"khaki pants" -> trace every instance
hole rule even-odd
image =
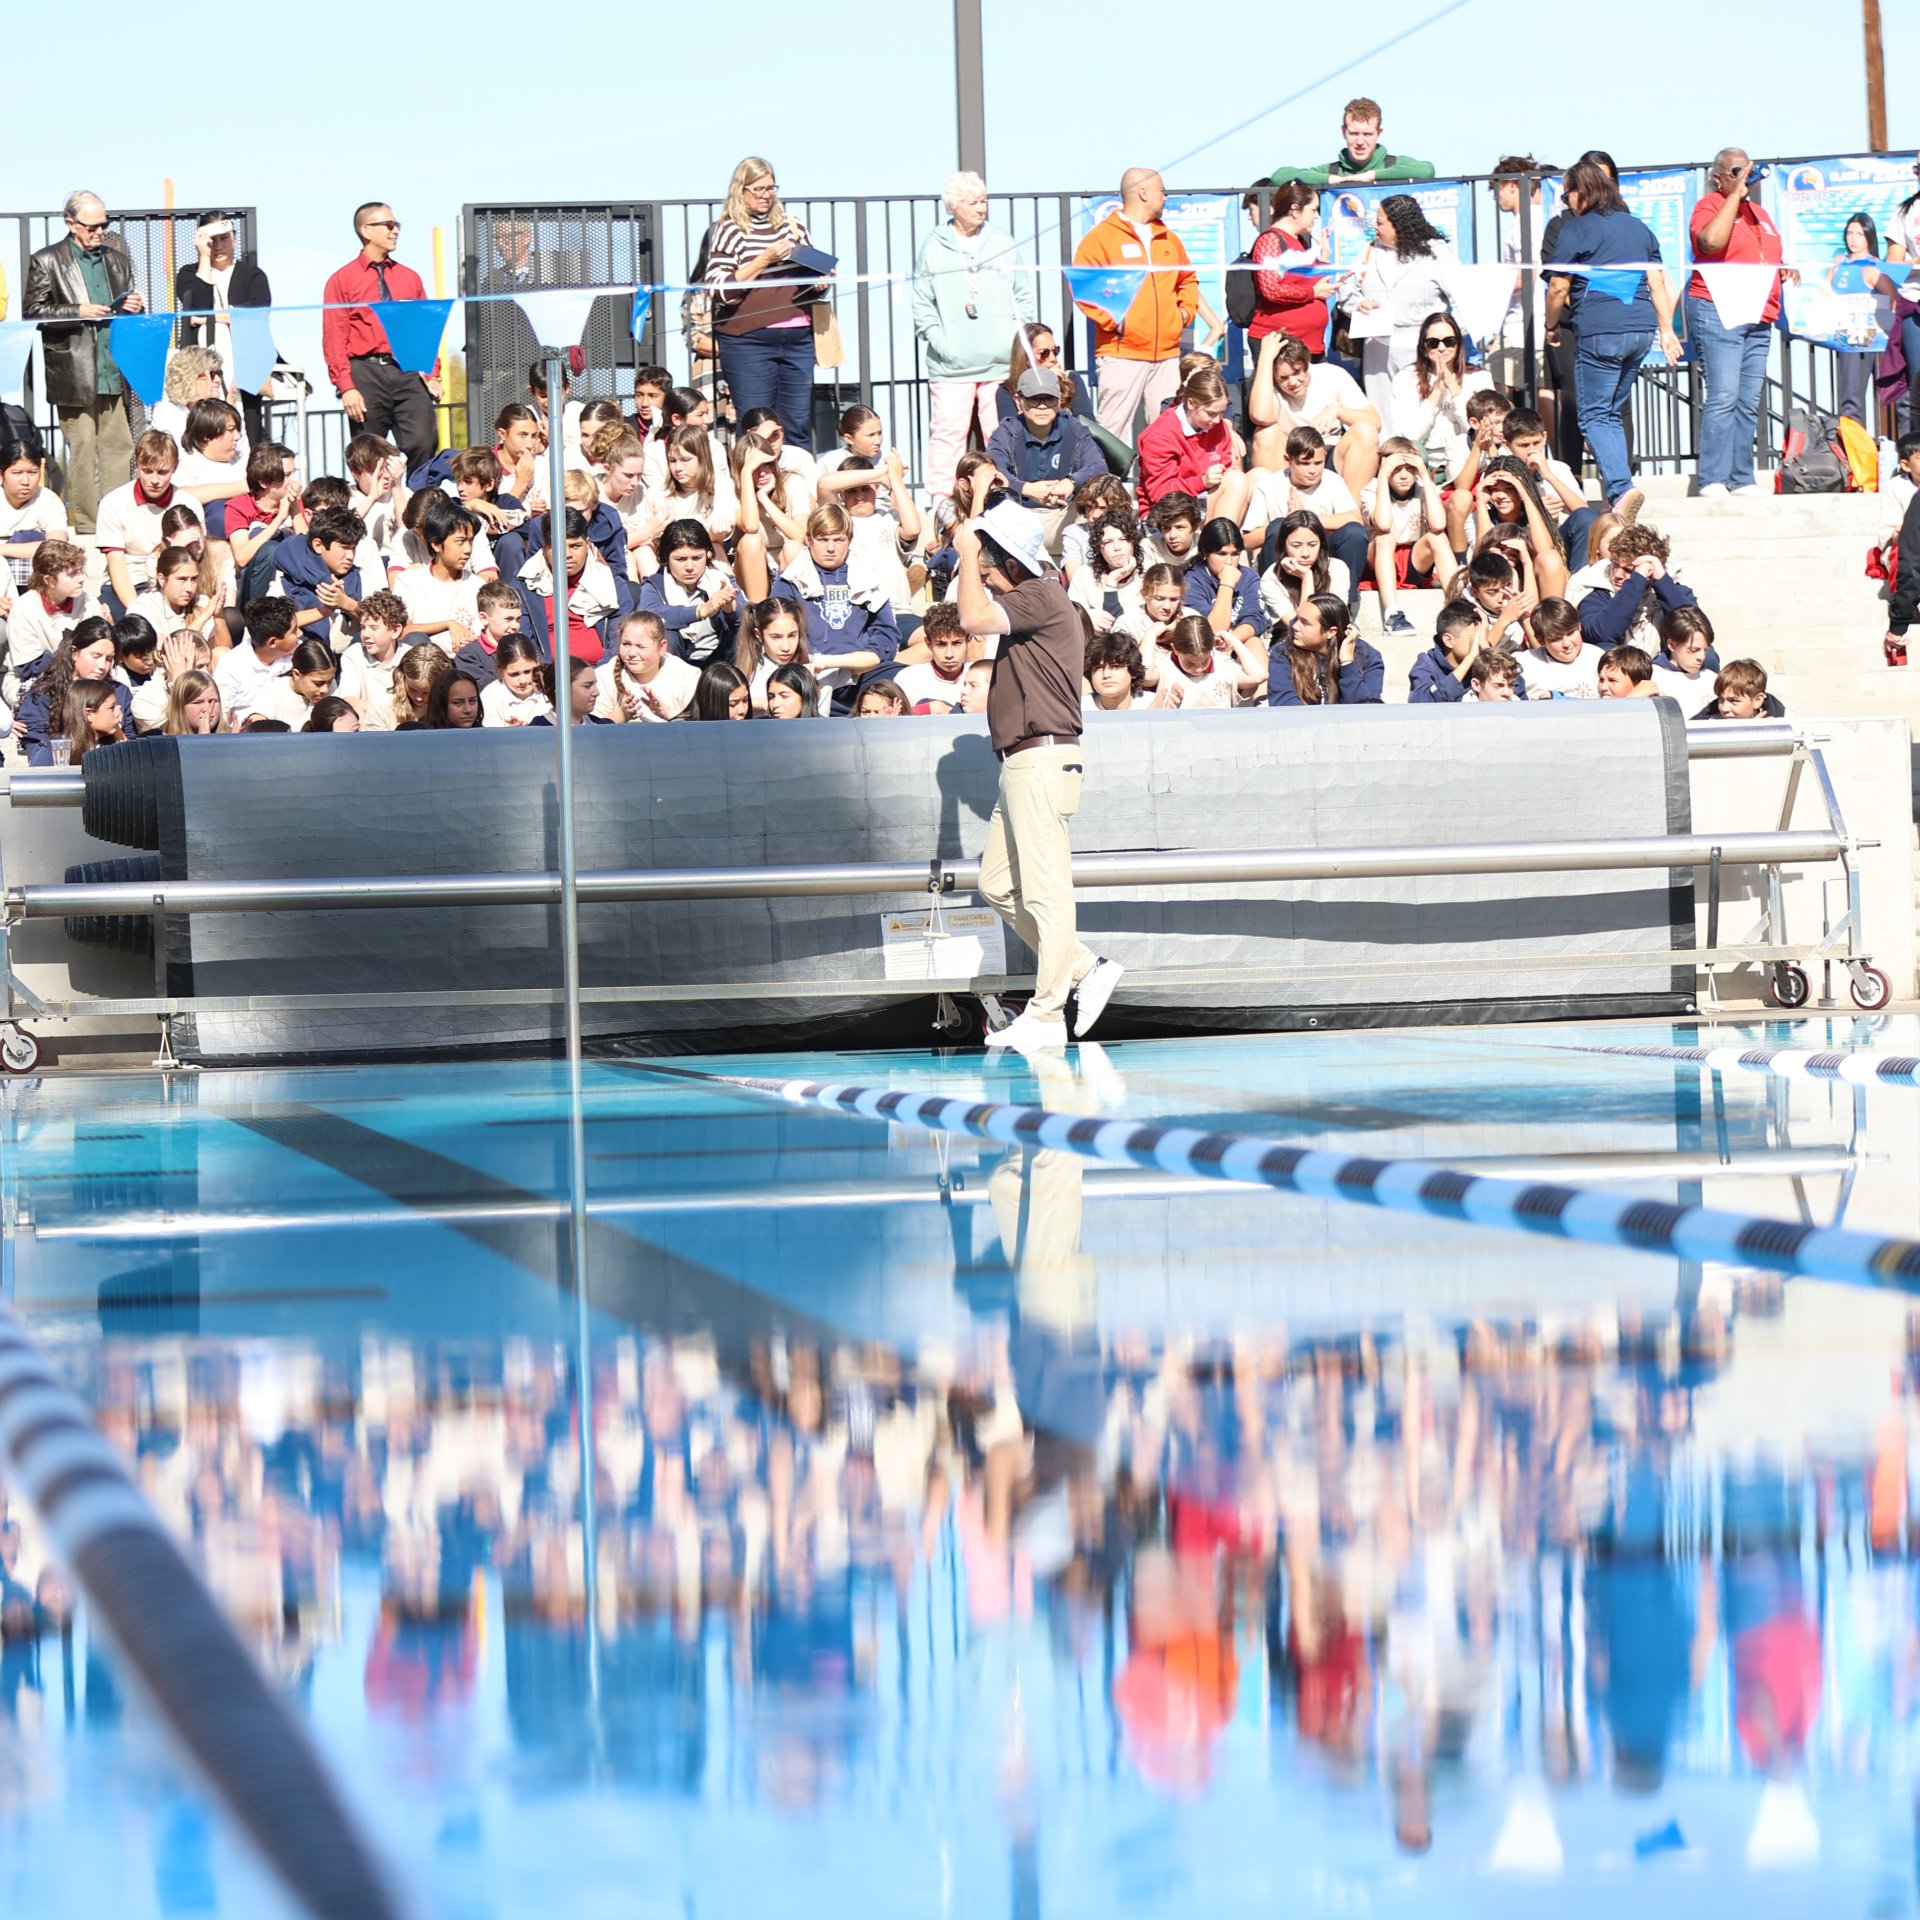
[[[123,395],[100,395],[92,408],[57,408],[67,451],[67,502],[70,522],[77,533],[94,533],[99,502],[109,492],[131,479],[133,440],[127,397]]]
[[[1102,427],[1131,444],[1136,438],[1135,418],[1144,410],[1146,424],[1150,424],[1178,390],[1178,358],[1150,362],[1104,355],[1099,358],[1095,403],[1096,418]]]
[[[1071,988],[1096,964],[1096,956],[1078,939],[1068,826],[1079,804],[1083,773],[1082,748],[1077,746],[1042,745],[1009,755],[1002,762],[997,799],[981,860],[980,891],[984,900],[1037,955],[1037,987],[1028,1009],[1038,1019],[1059,1019]]]

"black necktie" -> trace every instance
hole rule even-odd
[[[389,290],[386,277],[386,266],[384,262],[373,262],[372,266],[379,286],[379,296],[382,301],[386,301],[392,298]]]

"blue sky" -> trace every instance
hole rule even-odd
[[[155,205],[170,174],[181,204],[248,202],[260,209],[263,260],[279,300],[316,299],[325,276],[354,250],[349,213],[361,199],[389,197],[405,223],[401,256],[430,277],[430,229],[447,227],[450,275],[463,200],[679,197],[719,193],[741,151],[767,153],[789,193],[935,192],[955,163],[950,8],[941,0],[879,8],[846,0],[734,0],[705,13],[654,6],[543,10],[472,0],[450,10],[342,0],[326,9],[217,6],[186,15],[124,0],[91,0],[82,32],[57,8],[17,8],[8,28],[9,70],[24,77],[9,152],[8,208],[51,208],[82,183],[114,205]],[[1760,0],[1613,19],[1589,9],[1515,9],[1505,0],[1470,0],[1463,9],[1178,168],[1170,185],[1237,184],[1283,160],[1325,159],[1336,147],[1339,105],[1358,90],[1384,102],[1388,144],[1453,170],[1482,171],[1507,149],[1563,162],[1590,144],[1640,164],[1698,158],[1729,142],[1772,154],[1851,153],[1866,145],[1859,10],[1851,0]],[[1037,14],[1022,0],[984,0],[989,185],[1001,191],[1106,186],[1130,163],[1161,164],[1429,16],[1441,0],[1389,0],[1327,8],[1324,28],[1223,9],[1241,30],[1212,34],[1167,0],[1122,0]],[[1890,139],[1895,149],[1920,145],[1920,5],[1885,0]],[[283,350],[319,365],[301,330],[288,324]],[[270,105],[249,117],[239,99],[254,87]],[[556,58],[542,46],[548,21],[558,32]]]

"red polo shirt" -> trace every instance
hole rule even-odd
[[[1783,242],[1770,216],[1750,198],[1741,204],[1724,253],[1715,254],[1705,251],[1703,233],[1723,205],[1725,196],[1716,192],[1704,196],[1695,206],[1690,223],[1690,235],[1695,258],[1738,264],[1782,264]],[[1780,312],[1780,281],[1777,274],[1760,319],[1770,325]],[[1711,298],[1703,277],[1695,270],[1686,289],[1691,298]]]

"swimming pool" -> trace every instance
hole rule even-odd
[[[1920,1239],[1920,1093],[1581,1052],[1583,1046],[1691,1044],[1692,1025],[1650,1024],[1139,1042],[1033,1063],[937,1053],[590,1065],[586,1078],[588,1367],[564,1252],[564,1077],[548,1064],[54,1077],[4,1088],[0,1168],[6,1290],[299,1711],[423,1910],[437,1914],[841,1915],[1611,1911],[1914,1912],[1920,1589],[1908,1551],[1913,1389],[1905,1295],[1391,1213],[798,1108],[702,1075],[837,1079],[1180,1125]],[[23,1912],[265,1914],[289,1910],[136,1699],[14,1500],[0,1658],[1,1883]],[[1920,1047],[1920,1021],[1900,1017],[1756,1022],[1742,1042],[1894,1053]],[[590,1621],[580,1413],[585,1383],[595,1487]]]

